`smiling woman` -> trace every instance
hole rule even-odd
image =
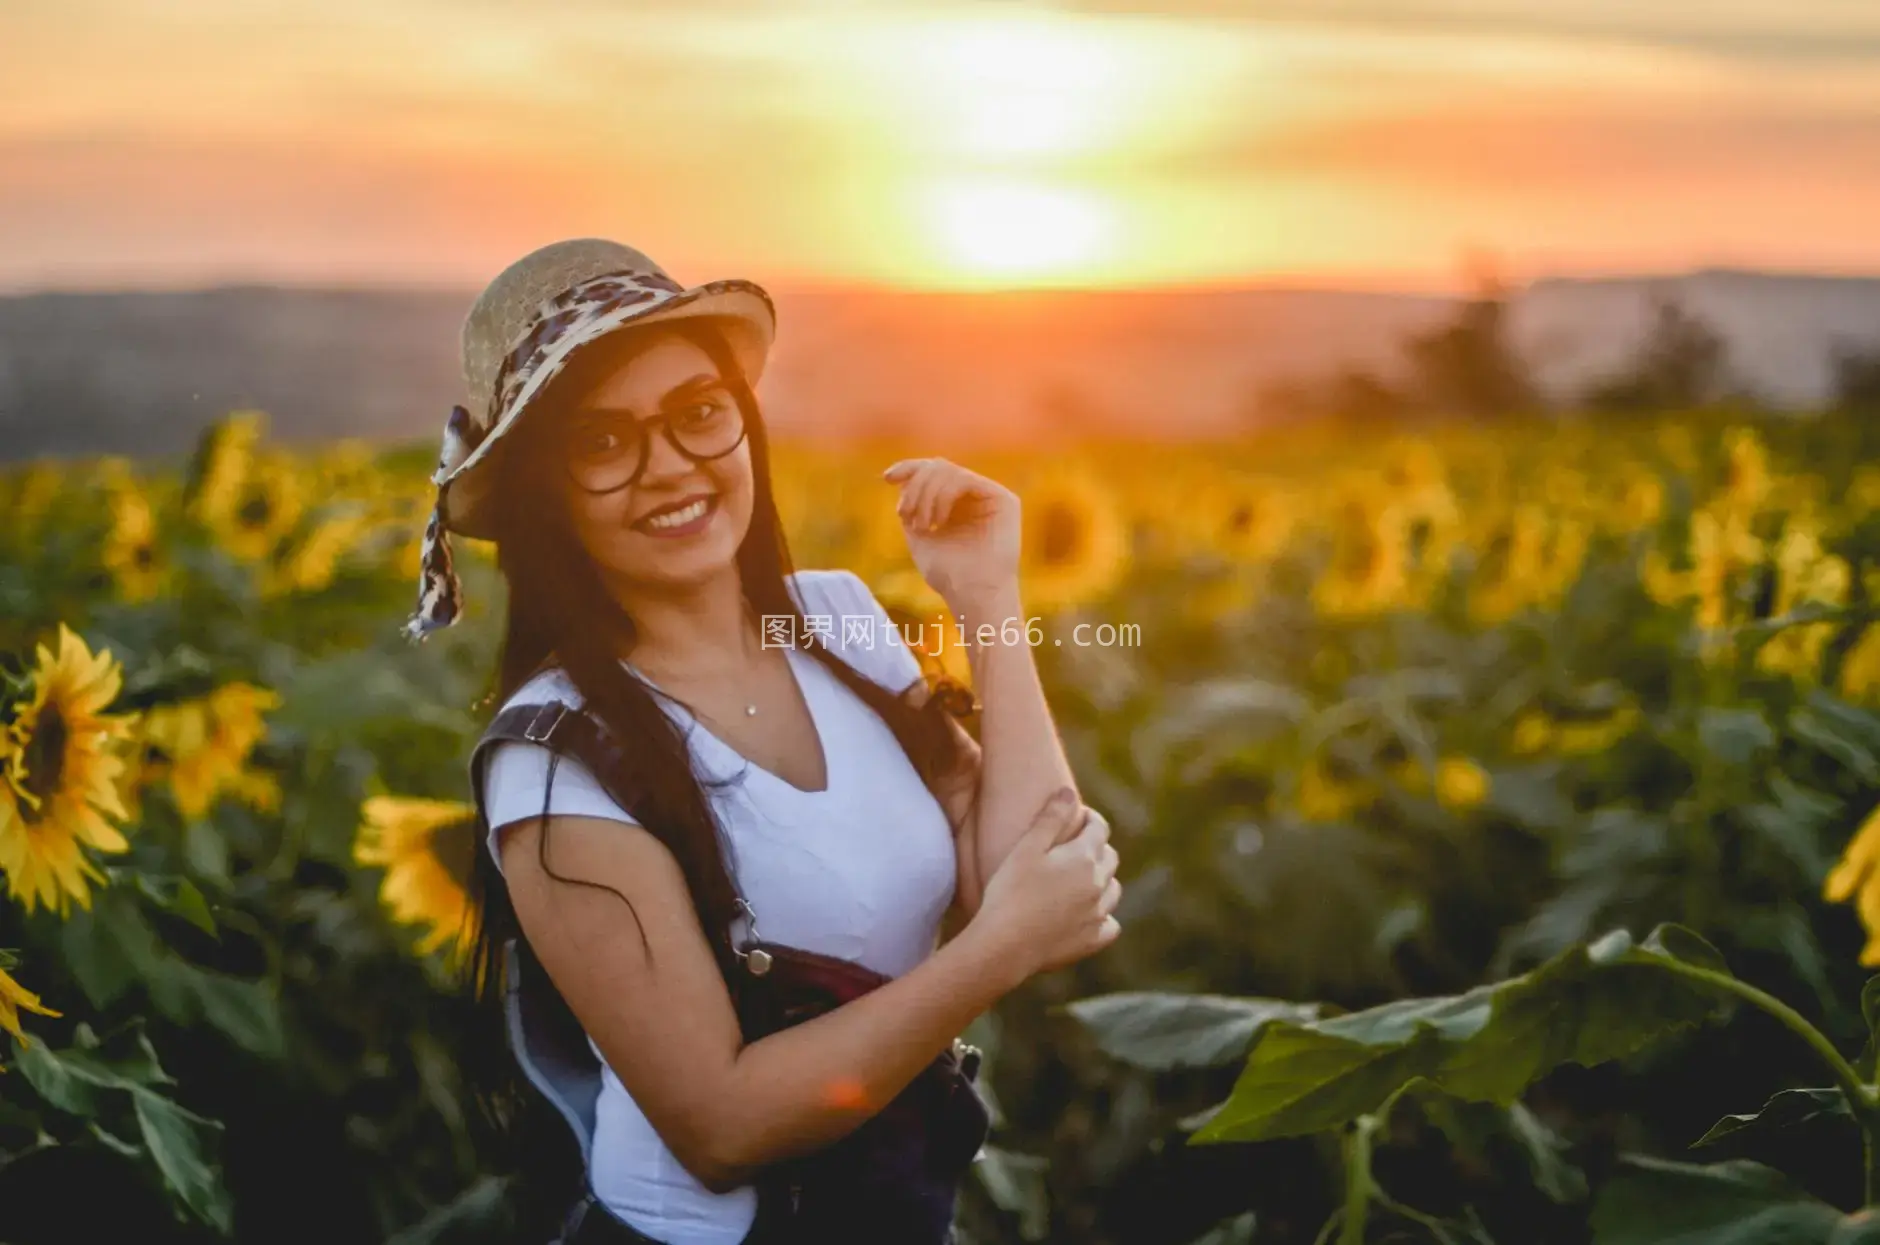
[[[775,325],[770,297],[747,282],[684,288],[639,252],[601,239],[576,239],[543,248],[504,271],[473,307],[464,335],[474,409],[456,407],[445,433],[416,636],[458,616],[445,532],[467,520],[495,540],[508,595],[494,715],[471,755],[477,817],[467,987],[492,1011],[529,993],[570,1034],[553,1063],[584,1079],[571,1111],[589,1168],[567,1241],[727,1245],[788,1240],[948,1242],[958,1183],[986,1135],[986,1110],[971,1087],[976,1064],[955,1035],[1024,977],[1089,955],[1117,936],[1115,862],[1106,826],[1077,801],[1028,645],[985,652],[975,671],[985,749],[951,716],[957,698],[934,695],[882,606],[852,571],[793,571],[774,501],[768,437],[755,391]],[[886,471],[915,567],[956,616],[977,621],[1018,616],[1018,498],[996,483],[935,458]],[[544,1066],[524,1020],[515,1055],[528,1068]],[[451,494],[466,479],[480,485],[458,505]],[[960,933],[940,943],[947,913]]]

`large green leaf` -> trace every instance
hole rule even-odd
[[[1776,1132],[1827,1119],[1852,1120],[1853,1115],[1845,1096],[1839,1089],[1830,1087],[1784,1090],[1771,1097],[1757,1113],[1726,1115],[1692,1145],[1696,1147],[1728,1142],[1739,1143],[1757,1139],[1760,1135]]]
[[[1847,706],[1842,706],[1844,713],[1828,709],[1823,701],[1816,701],[1793,710],[1788,721],[1789,730],[1794,736],[1830,757],[1867,783],[1880,782],[1880,755],[1875,754],[1880,741],[1859,727],[1858,718],[1866,716]]]
[[[229,1197],[217,1170],[207,1156],[223,1125],[195,1114],[141,1086],[132,1090],[133,1107],[146,1146],[169,1188],[195,1215],[226,1233],[230,1230],[232,1213]]]
[[[1775,734],[1759,709],[1728,709],[1708,705],[1700,711],[1697,723],[1699,738],[1706,751],[1732,765],[1744,764],[1775,743]]]
[[[150,1159],[177,1200],[192,1213],[226,1233],[230,1226],[230,1202],[219,1173],[207,1156],[223,1125],[194,1114],[158,1092],[158,1087],[171,1084],[140,1031],[128,1053],[108,1058],[86,1031],[79,1032],[80,1045],[56,1051],[38,1042],[19,1052],[18,1069],[44,1100],[61,1111],[87,1119],[90,1132],[112,1149],[128,1156],[137,1152],[109,1122],[114,1118],[133,1118]]]
[[[1088,1028],[1102,1050],[1125,1063],[1157,1071],[1186,1067],[1213,1067],[1231,1063],[1245,1056],[1249,1045],[1265,1023],[1283,1019],[1303,1024],[1319,1018],[1320,1005],[1252,998],[1148,992],[1122,992],[1083,999],[1067,1005],[1067,1011]]]
[[[1262,1027],[1227,1103],[1192,1137],[1195,1142],[1261,1140],[1333,1129],[1376,1109],[1399,1088],[1420,1077],[1450,1095],[1473,1101],[1512,1102],[1529,1084],[1563,1063],[1593,1065],[1628,1056],[1673,1033],[1724,1017],[1731,1006],[1728,992],[1678,969],[1728,974],[1718,953],[1693,932],[1666,924],[1641,945],[1621,930],[1588,945],[1572,947],[1527,974],[1456,996],[1406,1000],[1347,1015],[1305,1023],[1275,1020]]]
[[[1050,1201],[1047,1180],[1048,1160],[1041,1156],[1019,1153],[988,1145],[984,1147],[975,1162],[973,1168],[988,1196],[998,1208],[1018,1217],[1020,1237],[1027,1241],[1042,1241],[1050,1234]]]
[[[1798,1189],[1776,1170],[1747,1160],[1700,1166],[1629,1156],[1596,1201],[1591,1219],[1593,1245],[1827,1245],[1849,1240],[1841,1231],[1857,1221]]]

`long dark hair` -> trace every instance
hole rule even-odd
[[[508,584],[507,618],[491,702],[498,708],[546,664],[566,672],[588,709],[616,740],[629,741],[617,781],[636,796],[635,819],[670,851],[682,869],[694,907],[725,972],[734,966],[729,930],[737,908],[719,826],[680,727],[620,659],[633,646],[634,620],[608,591],[560,506],[543,503],[571,486],[547,429],[644,346],[646,329],[612,333],[577,353],[538,398],[504,445],[493,495],[499,567]],[[510,939],[527,948],[506,888],[487,847],[479,840],[469,881],[470,907],[462,980],[484,1023],[483,1055],[468,1069],[483,1109],[482,1120],[500,1139],[527,1100],[501,1039],[502,947]],[[768,435],[756,397],[720,331],[707,318],[672,320],[656,327],[684,334],[711,358],[745,419],[754,479],[751,523],[735,557],[743,591],[756,615],[802,617],[785,581],[793,568],[772,490]],[[882,719],[930,789],[957,762],[958,742],[938,697],[916,709],[816,642],[806,649]],[[555,873],[548,865],[548,799],[545,793],[538,853],[545,873],[563,883],[606,889],[632,910],[631,901],[611,886]],[[895,833],[886,817],[880,832]]]

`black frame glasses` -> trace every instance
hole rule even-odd
[[[688,447],[673,423],[674,418],[699,402],[697,398],[687,398],[686,407],[679,411],[666,411],[643,421],[623,413],[606,421],[611,428],[630,427],[636,446],[634,465],[629,475],[619,483],[595,487],[585,479],[575,465],[573,451],[564,449],[563,457],[566,468],[576,486],[593,495],[604,495],[632,487],[643,475],[651,456],[653,432],[656,427],[679,454],[692,463],[699,464],[729,456],[743,444],[750,431],[742,408],[728,391],[715,391],[737,425],[736,436],[722,449],[702,453]]]

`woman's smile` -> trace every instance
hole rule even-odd
[[[629,525],[636,531],[659,539],[672,539],[690,537],[703,531],[709,526],[719,509],[718,495],[714,493],[694,493],[670,503],[654,508]]]

